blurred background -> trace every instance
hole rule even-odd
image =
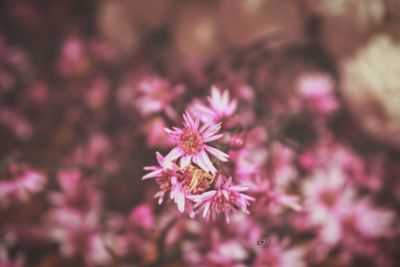
[[[396,220],[400,204],[400,0],[184,0],[75,0],[61,1],[39,0],[2,0],[0,7],[0,267],[19,266],[49,267],[56,266],[295,266],[399,266],[400,237]],[[165,88],[182,88],[173,107],[179,116],[193,98],[206,96],[211,85],[218,83],[230,88],[247,88],[235,98],[252,99],[247,107],[260,124],[262,110],[271,108],[280,113],[287,111],[285,104],[291,102],[299,80],[310,73],[329,75],[332,85],[332,93],[339,106],[326,122],[336,145],[344,144],[353,150],[367,167],[373,162],[381,162],[378,186],[371,186],[365,179],[357,189],[361,196],[372,196],[375,204],[390,210],[394,219],[389,237],[379,236],[367,255],[385,255],[377,261],[368,261],[357,252],[340,253],[355,246],[339,244],[316,256],[303,251],[304,258],[295,265],[289,261],[258,263],[257,258],[267,250],[238,249],[236,245],[224,248],[231,254],[240,255],[223,263],[199,263],[183,256],[184,240],[203,230],[199,224],[182,221],[169,227],[170,220],[178,215],[164,206],[158,206],[153,199],[156,188],[154,183],[141,181],[144,166],[154,164],[154,151],[171,147],[162,129],[179,120],[154,112],[149,116],[137,90],[141,81],[155,76]],[[318,142],[310,119],[294,112],[284,136],[303,152]],[[284,229],[294,243],[301,242],[304,251],[313,246],[303,240],[313,240],[313,230],[291,227],[303,233],[295,235]],[[283,216],[276,224],[286,224],[292,217]],[[201,248],[198,257],[207,257],[206,248]],[[305,175],[297,163],[293,163],[300,176]]]

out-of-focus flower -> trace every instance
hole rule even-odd
[[[382,173],[382,161],[383,159],[381,155],[376,155],[371,158],[364,158],[349,147],[334,141],[331,136],[323,136],[315,146],[301,154],[298,158],[301,167],[308,171],[312,171],[321,168],[325,168],[328,162],[341,170],[343,175],[350,181],[359,186],[375,192],[381,189],[382,185],[382,181],[381,177]]]
[[[303,184],[303,190],[305,197],[305,208],[309,215],[308,219],[311,224],[320,226],[320,237],[325,243],[334,245],[339,241],[342,234],[340,219],[343,213],[352,202],[355,191],[345,187],[345,178],[340,170],[334,166],[333,166],[326,171],[320,170],[315,172],[312,177]]]
[[[51,234],[55,240],[59,242],[61,246],[60,250],[63,255],[67,257],[71,257],[81,255],[87,264],[106,264],[110,262],[111,256],[105,244],[105,241],[98,227],[99,227],[97,218],[91,214],[83,214],[74,209],[66,208],[58,208],[50,211],[49,215],[51,222]]]
[[[240,177],[244,179],[250,178],[260,173],[268,157],[268,152],[266,148],[266,144],[267,138],[266,131],[261,127],[257,127],[250,130],[246,133],[245,144],[241,149],[234,151],[230,151],[230,158],[235,164],[235,177]]]
[[[280,242],[275,235],[269,238],[268,248],[261,248],[262,250],[257,255],[257,257],[253,266],[260,267],[268,266],[269,267],[284,267],[289,266],[298,267],[302,267],[306,266],[305,257],[305,249],[301,247],[290,247],[289,239],[284,239]]]
[[[232,185],[232,177],[225,179],[221,175],[216,179],[215,186],[215,190],[208,191],[199,195],[195,195],[188,197],[192,200],[196,202],[195,209],[198,208],[202,210],[202,216],[205,218],[210,218],[215,219],[218,213],[224,213],[225,218],[228,223],[230,222],[230,217],[233,212],[239,210],[245,213],[249,213],[248,208],[249,202],[255,200],[254,198],[242,193],[243,192],[249,189],[247,186],[241,185]]]
[[[67,169],[59,172],[58,177],[58,183],[62,191],[63,192],[52,192],[49,196],[52,204],[58,207],[68,207],[76,209],[81,211],[85,213],[97,213],[101,207],[101,200],[102,196],[100,192],[95,189],[93,181],[88,179],[85,179],[79,169]]]
[[[132,210],[129,216],[129,220],[131,223],[140,227],[143,229],[148,230],[153,229],[155,225],[155,219],[154,221],[153,211],[150,205],[145,203],[137,206]]]
[[[13,110],[5,108],[0,108],[0,123],[7,127],[11,129],[11,130],[15,135],[17,137],[22,140],[27,140],[32,137],[34,131],[32,126],[29,121],[28,121],[21,115],[17,113]]]
[[[73,76],[78,76],[82,75],[88,71],[90,67],[90,63],[87,52],[87,48],[84,42],[81,38],[75,37],[70,37],[64,41],[64,43],[60,52],[60,56],[57,67],[58,70],[61,75],[66,77]]]
[[[229,156],[223,152],[206,144],[207,143],[217,140],[223,136],[223,134],[217,134],[221,127],[221,123],[215,124],[209,120],[200,127],[200,118],[196,115],[194,119],[191,114],[187,112],[184,115],[184,126],[182,129],[174,127],[173,129],[166,129],[167,132],[178,145],[170,151],[166,158],[170,161],[180,158],[180,167],[183,168],[187,167],[192,161],[199,166],[205,171],[215,174],[217,170],[207,154],[207,152],[214,156],[221,161],[227,161]]]
[[[115,158],[119,157],[113,153],[112,149],[112,145],[107,135],[103,133],[93,133],[89,138],[86,144],[80,145],[78,146],[71,156],[67,158],[67,162],[78,163],[90,167],[95,168],[101,168],[107,172],[112,173],[116,171],[120,167],[120,162]]]
[[[3,267],[21,267],[25,266],[23,258],[20,256],[18,256],[14,259],[10,259],[7,252],[6,248],[2,246],[0,246],[0,266]]]
[[[352,229],[349,230],[354,230],[364,238],[369,239],[384,237],[393,234],[391,226],[395,219],[395,215],[392,211],[382,208],[378,208],[373,206],[370,200],[366,199],[361,199],[355,203],[351,208],[350,206],[344,216],[344,224]]]
[[[134,105],[143,116],[148,116],[152,114],[158,113],[162,111],[166,113],[170,118],[176,118],[176,113],[171,105],[171,104],[177,97],[183,93],[184,89],[182,85],[172,86],[169,81],[162,79],[158,77],[154,76],[155,77],[146,78],[141,81],[137,86],[137,90],[138,96],[134,101]]]
[[[333,81],[328,75],[310,75],[301,76],[297,86],[297,92],[299,95],[303,105],[312,112],[316,114],[332,113],[334,111],[338,109],[338,104],[333,94]]]
[[[206,121],[212,120],[216,123],[221,121],[225,118],[231,117],[236,110],[237,104],[237,99],[230,99],[229,93],[230,92],[226,89],[222,91],[217,86],[212,86],[211,91],[211,96],[207,97],[208,103],[206,104],[199,102],[195,102],[192,107],[188,107],[190,111],[195,114],[199,114],[200,118],[203,122],[208,122]]]
[[[42,82],[43,81],[38,81],[31,86],[29,90],[29,94],[33,101],[37,103],[38,104],[45,104],[46,102],[49,98],[49,89],[46,83]]]
[[[366,198],[361,199],[357,198],[356,190],[350,181],[346,180],[346,176],[339,166],[332,165],[320,170],[316,170],[312,177],[304,183],[303,190],[305,197],[305,206],[308,216],[308,223],[318,227],[319,239],[321,246],[328,250],[338,244],[351,247],[354,246],[363,247],[363,240],[371,240],[375,238],[383,237],[391,232],[391,225],[394,219],[394,214],[387,210],[373,207],[370,201]]]
[[[108,80],[105,79],[101,77],[97,77],[97,78],[93,80],[91,86],[86,92],[86,101],[89,107],[93,109],[97,110],[101,108],[105,105],[109,91],[109,87],[110,87]]]
[[[28,169],[18,174],[13,175],[8,179],[4,180],[0,180],[0,200],[2,204],[8,204],[12,199],[16,199],[21,201],[25,201],[29,200],[32,194],[35,194],[43,190],[47,182],[47,177],[43,174],[39,172],[32,170]]]
[[[295,211],[301,211],[302,207],[299,203],[299,197],[295,195],[289,194],[282,190],[285,188],[279,189],[275,184],[279,181],[279,177],[274,177],[277,179],[268,179],[260,173],[259,173],[245,179],[246,183],[249,187],[249,191],[255,196],[257,204],[255,208],[259,214],[267,213],[269,215],[273,216],[277,216],[283,212],[283,208],[289,208]]]
[[[150,120],[144,125],[143,132],[146,138],[148,146],[154,148],[154,147],[163,148],[170,147],[174,144],[173,140],[170,139],[168,135],[164,130],[167,126],[166,122],[165,121],[161,116],[157,116]]]

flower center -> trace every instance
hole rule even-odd
[[[330,191],[324,191],[326,192],[322,192],[322,194],[320,196],[321,201],[328,207],[332,207],[335,204],[336,200],[336,194],[334,192]]]
[[[182,184],[183,184],[188,188],[191,193],[198,194],[203,192],[207,190],[215,179],[215,176],[212,175],[193,165],[189,165],[189,167],[184,170],[183,175],[183,179]]]
[[[185,153],[190,154],[195,154],[199,152],[202,148],[203,146],[203,142],[201,136],[195,131],[188,129],[184,129],[180,137],[179,138],[179,145],[180,147]]]

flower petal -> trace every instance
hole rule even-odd
[[[205,150],[220,160],[224,162],[228,161],[229,155],[217,149],[207,145],[205,145]]]
[[[183,155],[183,151],[180,148],[176,147],[170,151],[165,157],[164,160],[169,161],[173,161],[182,156]]]

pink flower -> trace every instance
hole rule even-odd
[[[174,176],[179,167],[174,163],[165,157],[164,157],[158,152],[156,152],[156,157],[159,164],[159,166],[150,166],[144,167],[144,170],[151,171],[151,172],[142,177],[142,180],[145,180],[151,178],[166,176]]]
[[[156,152],[157,161],[161,166],[149,166],[144,168],[145,170],[152,171],[146,175],[142,177],[142,181],[143,180],[151,178],[156,178],[156,182],[160,185],[160,191],[156,193],[155,197],[157,197],[160,205],[163,202],[164,196],[166,192],[170,191],[170,197],[177,205],[180,212],[183,212],[185,208],[185,203],[186,191],[178,180],[177,177],[179,168],[176,164],[164,157],[158,152]]]
[[[30,194],[38,193],[38,192],[42,191],[45,186],[47,182],[47,177],[41,173],[35,171],[29,170],[28,170],[16,179],[17,191],[17,193],[20,199],[28,199]]]
[[[149,230],[154,228],[155,224],[153,213],[153,211],[150,205],[146,204],[141,204],[137,206],[131,211],[131,212],[129,216],[129,222],[141,228],[142,229]]]
[[[202,121],[205,122],[209,121],[211,118],[214,122],[218,122],[227,117],[232,116],[235,111],[237,107],[237,103],[236,99],[230,100],[229,93],[228,89],[223,91],[216,87],[217,86],[212,86],[211,91],[211,97],[208,97],[208,105],[200,102],[195,102],[191,108],[192,112],[198,113]]]
[[[100,192],[96,190],[93,180],[85,179],[79,169],[67,169],[59,172],[58,177],[58,183],[62,191],[63,192],[51,192],[49,196],[51,203],[56,206],[61,207],[72,207],[83,212],[87,213],[98,212],[101,207],[102,203],[101,202],[102,196]]]
[[[395,220],[395,216],[394,212],[386,209],[374,207],[369,199],[365,198],[356,202],[353,206],[346,211],[344,218],[345,223],[349,224],[351,223],[353,229],[355,230],[364,237],[368,239],[376,238],[384,236],[386,234],[390,234],[390,226]]]
[[[304,248],[298,247],[289,247],[289,240],[287,239],[281,240],[280,242],[276,236],[272,236],[269,240],[268,247],[264,249],[258,253],[255,261],[253,266],[260,267],[268,266],[269,267],[284,267],[288,266],[293,267],[302,267],[306,266],[304,256],[305,256],[305,252]]]
[[[310,111],[315,112],[330,113],[338,109],[338,104],[333,94],[334,85],[332,80],[330,76],[324,75],[306,75],[299,80],[297,90],[299,94],[303,101],[303,103]]]
[[[2,246],[0,246],[0,266],[3,267],[20,267],[25,266],[23,258],[19,255],[14,259],[10,259],[10,258],[8,255],[6,248]]]
[[[177,205],[180,212],[184,212],[185,207],[193,218],[193,214],[194,216],[191,203],[187,200],[187,196],[190,195],[190,192],[199,188],[200,188],[201,184],[191,187],[192,183],[193,176],[195,169],[192,165],[185,169],[181,169],[173,162],[164,157],[158,152],[156,152],[157,160],[160,166],[149,166],[144,168],[145,170],[152,171],[141,178],[143,180],[151,178],[156,178],[156,181],[160,187],[160,190],[155,194],[155,198],[158,198],[158,203],[160,204],[163,202],[165,194],[169,191],[170,193],[170,198]]]
[[[99,110],[104,107],[108,98],[108,96],[110,89],[110,85],[109,81],[102,77],[96,77],[91,83],[90,87],[88,89],[85,93],[86,102],[89,107],[95,110]]]
[[[78,255],[82,256],[85,261],[88,265],[109,264],[111,259],[111,256],[106,246],[104,237],[100,231],[99,226],[98,216],[93,216],[93,214],[83,214],[76,210],[68,208],[59,208],[51,210],[49,214],[52,223],[51,226],[51,234],[54,239],[60,243],[60,249],[62,254],[67,257],[72,257]]]
[[[143,128],[144,131],[143,131],[146,138],[147,144],[150,148],[157,147],[169,147],[173,145],[172,141],[164,130],[167,126],[164,119],[160,116],[156,116],[145,124]]]
[[[137,108],[140,113],[144,116],[148,116],[163,111],[171,118],[175,118],[176,114],[171,105],[171,104],[177,97],[183,93],[184,89],[182,86],[171,86],[169,81],[160,78],[155,76],[150,78],[145,79],[138,84],[138,89],[139,95],[135,101],[134,99],[134,104]]]
[[[25,201],[29,200],[31,195],[42,191],[45,186],[47,182],[47,178],[44,174],[31,170],[26,170],[20,174],[16,175],[10,179],[0,181],[0,199],[6,206],[10,201],[12,199],[16,199],[21,201]]]
[[[65,40],[60,52],[60,57],[57,64],[57,69],[59,73],[63,76],[67,77],[76,75],[80,75],[86,72],[89,68],[89,63],[86,44],[81,38],[77,37],[70,37]]]
[[[31,138],[34,132],[34,130],[32,124],[24,118],[24,117],[17,113],[13,110],[6,108],[1,108],[0,111],[0,125],[3,125],[9,128],[13,133],[18,138],[24,141],[25,141]]]
[[[254,198],[240,192],[248,191],[249,187],[242,185],[232,185],[232,176],[225,180],[221,175],[219,175],[215,184],[215,189],[204,193],[200,195],[193,195],[188,198],[192,199],[196,203],[194,208],[199,208],[203,210],[202,214],[204,218],[208,218],[211,216],[214,220],[217,213],[223,212],[226,220],[229,224],[230,216],[233,211],[240,210],[245,213],[249,213],[248,209],[249,201],[254,201]]]
[[[216,169],[208,156],[207,152],[211,154],[220,160],[226,162],[229,156],[225,153],[217,149],[206,144],[207,143],[220,139],[224,134],[217,134],[221,127],[221,123],[215,124],[209,120],[200,127],[199,116],[196,116],[194,120],[188,111],[184,115],[184,125],[183,129],[173,127],[173,129],[166,129],[167,132],[178,145],[173,149],[170,152],[166,157],[169,162],[180,158],[180,167],[183,168],[187,167],[192,162],[196,164],[205,171],[214,174],[216,173]]]

